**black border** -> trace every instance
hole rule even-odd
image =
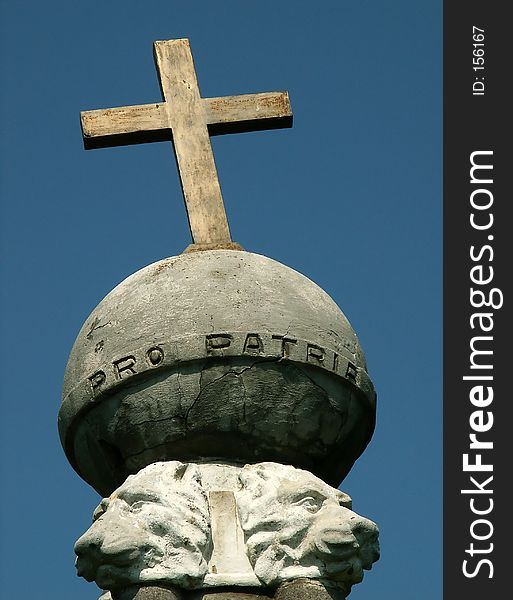
[[[444,599],[484,600],[508,597],[510,573],[509,537],[513,535],[512,519],[509,515],[510,497],[506,489],[512,473],[513,452],[510,440],[511,407],[513,400],[508,384],[510,356],[509,339],[512,332],[510,307],[513,254],[512,247],[513,229],[508,218],[513,197],[509,180],[513,167],[508,159],[513,158],[508,142],[512,132],[510,91],[512,87],[511,50],[513,25],[506,16],[508,3],[495,0],[458,2],[445,0],[444,6],[444,355]],[[482,309],[472,309],[470,302],[470,269],[477,264],[494,267],[494,280],[489,286],[501,289],[504,299],[503,308],[492,310],[494,323],[492,348],[494,400],[486,410],[493,412],[494,423],[491,431],[477,436],[494,442],[493,450],[483,450],[483,462],[493,462],[493,473],[464,473],[462,455],[469,452],[470,414],[476,409],[469,401],[470,383],[462,379],[464,375],[477,373],[470,370],[470,337],[480,334],[469,326],[471,314]],[[493,194],[494,231],[475,231],[470,224],[470,196],[476,185],[470,183],[470,156],[473,151],[493,150],[493,185],[485,185]],[[469,504],[471,494],[462,494],[460,490],[472,488],[468,478],[473,475],[480,481],[486,479],[485,475],[494,477],[489,487],[494,494],[475,494],[475,505],[482,508],[488,506],[488,496],[494,499],[493,511],[487,517],[495,528],[489,541],[474,541],[475,547],[486,548],[493,542],[493,550],[488,554],[470,556],[466,551],[472,541],[469,525],[480,516],[472,514]],[[473,26],[485,29],[484,71],[473,71]],[[487,243],[493,245],[493,261],[488,250],[480,263],[471,260],[469,250],[472,244],[476,249]],[[463,561],[468,558],[467,571],[474,573],[480,558],[489,559],[493,565],[493,578],[488,564],[482,564],[473,578],[463,575]],[[473,95],[472,87],[477,77],[484,76],[485,95]],[[475,530],[484,535],[485,524]],[[486,239],[493,234],[493,242]]]

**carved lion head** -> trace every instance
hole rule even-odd
[[[107,590],[144,582],[168,581],[184,588],[194,587],[205,576],[207,569],[206,557],[210,551],[210,529],[207,497],[201,486],[200,475],[196,465],[172,461],[155,463],[130,476],[109,498],[103,499],[94,513],[92,526],[75,544],[77,574]]]
[[[344,493],[329,486],[323,481],[306,471],[275,463],[261,463],[256,465],[247,465],[241,471],[239,477],[241,488],[237,495],[238,507],[247,545],[248,556],[258,578],[267,585],[276,586],[281,582],[302,577],[334,581],[347,588],[363,579],[363,569],[369,569],[379,557],[378,528],[373,522],[351,511],[351,499]]]

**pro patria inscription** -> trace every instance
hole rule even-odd
[[[265,332],[221,332],[210,334],[191,336],[146,347],[138,348],[116,358],[89,375],[72,393],[85,392],[91,401],[121,384],[128,378],[146,373],[157,368],[171,368],[187,361],[202,360],[210,358],[245,356],[268,360],[288,361],[312,365],[334,373],[359,387],[366,387],[370,385],[366,372],[354,365],[355,360],[351,348],[342,354],[331,349],[291,335],[276,334]]]
[[[154,42],[154,54],[164,102],[150,104],[80,112],[85,149],[168,140],[172,141],[178,166],[193,242],[198,245],[219,245],[232,243],[210,141],[212,135],[288,127],[292,127],[292,113],[287,92],[274,92],[210,98],[201,98],[188,39]]]

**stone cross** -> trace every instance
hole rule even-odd
[[[193,242],[199,245],[209,245],[229,244],[231,239],[209,135],[241,132],[288,127],[292,126],[292,113],[287,92],[273,92],[211,98],[201,98],[188,39],[154,42],[154,53],[164,102],[80,112],[85,149],[168,140],[172,141],[178,166]]]

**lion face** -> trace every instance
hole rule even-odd
[[[143,582],[168,581],[185,588],[193,587],[206,575],[210,541],[209,516],[206,495],[201,486],[200,476],[196,465],[188,465],[175,461],[152,464],[126,480],[108,499],[103,499],[93,515],[93,525],[75,544],[77,573],[89,581],[94,581],[103,589],[113,589]]]
[[[310,473],[293,467],[272,463],[262,463],[243,467],[239,476],[241,487],[237,497],[242,526],[245,533],[248,555],[257,577],[267,585],[275,586],[284,581],[301,577],[336,581],[348,588],[363,579],[363,569],[369,569],[379,557],[378,529],[375,524],[350,510],[351,500],[347,495],[331,487]]]

